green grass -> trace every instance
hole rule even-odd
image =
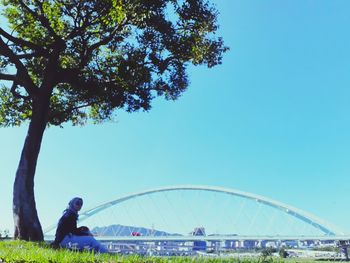
[[[102,262],[115,263],[129,263],[133,262],[148,263],[163,263],[167,262],[182,263],[194,263],[198,262],[211,263],[227,262],[244,263],[295,263],[300,262],[304,263],[311,262],[317,262],[310,260],[290,260],[292,259],[285,260],[278,258],[273,258],[269,257],[265,258],[245,259],[231,258],[214,258],[192,257],[151,257],[129,256],[102,254],[96,254],[89,252],[76,252],[62,249],[58,250],[51,249],[46,243],[39,243],[19,241],[0,241],[0,262],[32,263],[36,262],[51,263],[55,262],[78,263],[98,263]]]

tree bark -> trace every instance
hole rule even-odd
[[[44,72],[44,77],[38,93],[33,93],[32,100],[32,115],[20,160],[16,174],[13,191],[13,208],[14,224],[15,228],[13,236],[17,239],[32,241],[43,241],[43,231],[37,213],[34,192],[34,179],[37,162],[43,136],[48,120],[50,105],[50,100],[54,86],[57,84],[57,76],[59,65],[59,58],[60,52],[64,50],[66,46],[64,40],[54,42],[53,50],[48,59]],[[30,90],[27,86],[25,90]]]
[[[50,101],[50,96],[41,96],[33,100],[32,117],[23,148],[15,179],[13,191],[13,212],[15,229],[14,232],[14,238],[29,241],[43,241],[43,231],[37,213],[34,192],[34,178],[38,156],[39,154],[44,131],[46,127]]]

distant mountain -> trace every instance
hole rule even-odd
[[[118,225],[113,225],[101,227],[96,227],[91,230],[91,231],[94,235],[111,236],[131,236],[133,232],[133,234],[138,233],[142,236],[181,236],[181,234],[173,233],[169,233],[162,231],[142,227],[128,226],[117,224]]]

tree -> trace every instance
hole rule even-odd
[[[287,258],[289,254],[288,253],[285,248],[282,247],[279,251],[279,256],[282,258]]]
[[[222,38],[216,36],[218,11],[206,0],[35,0],[1,0],[3,15],[8,22],[6,27],[0,26],[0,79],[2,83],[0,90],[0,126],[18,126],[29,120],[29,125],[15,179],[13,191],[13,211],[15,227],[14,238],[34,241],[43,239],[43,233],[37,214],[34,195],[34,177],[43,134],[46,127],[51,125],[60,126],[67,121],[74,125],[85,125],[89,119],[95,124],[113,118],[116,108],[132,112],[140,110],[150,111],[152,99],[160,95],[169,100],[176,100],[188,86],[188,78],[186,71],[188,64],[214,66],[221,63],[223,53],[229,49],[224,46]]]

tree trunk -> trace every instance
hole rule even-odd
[[[43,241],[43,231],[37,213],[34,194],[34,178],[38,156],[39,154],[43,135],[47,122],[47,116],[48,116],[50,96],[41,96],[33,101],[32,116],[25,141],[15,179],[13,193],[13,212],[15,229],[14,234],[14,238],[29,241]]]

